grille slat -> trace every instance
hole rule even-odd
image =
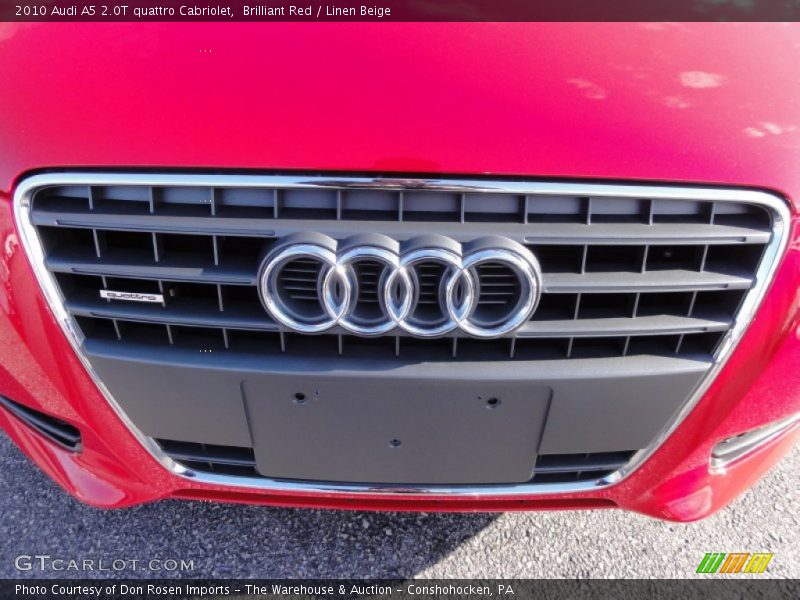
[[[255,468],[255,459],[252,449],[248,448],[229,446],[221,446],[206,444],[179,442],[174,441],[158,440],[164,450],[173,460],[194,463],[205,463],[215,470],[219,467],[230,466]]]
[[[551,293],[566,293],[586,291],[591,292],[630,292],[634,291],[661,292],[694,290],[748,289],[752,283],[752,277],[748,275],[746,270],[731,267],[730,273],[702,272],[683,270],[656,271],[643,273],[621,272],[593,273],[555,273],[544,276],[544,291]]]
[[[269,331],[277,331],[279,326],[255,303],[249,306],[227,307],[223,313],[211,302],[186,301],[181,303],[174,302],[166,306],[142,304],[111,304],[90,294],[83,293],[66,299],[66,307],[73,314],[86,317],[111,318],[146,322]],[[530,321],[519,330],[518,337],[553,337],[570,336],[575,337],[629,335],[660,335],[688,334],[726,331],[731,325],[730,321],[721,316],[717,319],[711,319],[665,315],[636,318],[607,318],[553,321]]]
[[[503,231],[508,235],[529,244],[568,244],[580,239],[599,244],[734,244],[766,244],[770,238],[770,227],[752,218],[738,224],[706,224],[684,223],[677,230],[674,224],[657,223],[651,224],[572,224],[548,223],[546,227],[539,226],[535,234],[530,232],[534,224],[503,223]],[[154,214],[92,212],[85,209],[56,211],[46,205],[31,217],[36,226],[54,226],[137,232],[181,233],[197,233],[222,236],[262,236],[273,238],[282,235],[284,231],[304,229],[308,221],[294,219],[266,220],[260,223],[251,218],[215,216],[181,216],[172,214],[161,216],[157,210]],[[450,237],[471,239],[496,232],[497,223],[468,222],[451,229],[443,224],[442,232]],[[383,231],[391,237],[400,238],[408,231],[398,222],[375,221],[359,223],[358,229]],[[351,220],[323,221],[313,228],[336,238],[355,231]]]
[[[631,452],[604,452],[602,453],[546,455],[539,455],[535,469],[535,475],[548,474],[576,474],[591,471],[593,476],[597,477],[597,472],[610,473],[620,468],[629,460]]]
[[[255,285],[257,276],[255,260],[246,260],[226,259],[222,265],[217,266],[210,262],[202,263],[185,258],[179,259],[165,259],[157,264],[149,257],[135,251],[126,252],[105,253],[101,259],[83,249],[70,248],[55,251],[46,258],[46,267],[54,272],[101,275],[113,277],[138,278],[149,280],[188,281],[200,283],[239,285]]]
[[[518,337],[558,337],[562,336],[579,337],[626,335],[630,336],[658,334],[662,335],[685,334],[726,331],[732,323],[726,319],[715,320],[666,315],[636,318],[607,318],[555,321],[530,321],[518,331]]]
[[[760,257],[771,236],[771,214],[762,207],[745,202],[696,199],[645,198],[545,193],[513,194],[421,190],[324,188],[249,186],[62,185],[37,191],[31,217],[42,239],[48,269],[57,275],[69,311],[80,318],[88,333],[105,332],[124,341],[162,338],[147,332],[137,337],[137,327],[165,326],[164,343],[177,343],[180,328],[192,328],[198,341],[209,331],[209,346],[224,341],[224,349],[237,349],[237,332],[271,336],[280,333],[281,344],[264,345],[291,353],[293,347],[261,305],[256,289],[260,260],[278,239],[293,233],[313,231],[339,239],[373,230],[402,242],[420,234],[420,221],[436,223],[436,232],[463,243],[497,233],[529,247],[542,265],[542,295],[539,308],[511,341],[474,340],[470,345],[447,343],[447,360],[461,360],[468,348],[484,348],[468,356],[482,360],[529,360],[662,353],[712,352],[717,341],[730,329],[745,293],[752,287]],[[503,265],[483,264],[478,269],[480,318],[490,321],[517,300],[519,285]],[[318,266],[297,262],[282,269],[280,283],[288,299],[311,312],[318,312]],[[419,286],[419,318],[433,323],[440,317],[439,283],[443,266],[422,263],[415,268]],[[379,311],[380,268],[366,262],[358,267],[358,304],[364,316]],[[165,305],[112,302],[99,299],[99,290],[162,291]],[[404,331],[392,331],[389,341],[401,359],[410,359],[438,340],[399,341],[409,337]],[[343,357],[362,350],[367,341],[351,336],[332,344]],[[335,329],[318,339],[343,334]],[[589,352],[591,338],[598,340]]]

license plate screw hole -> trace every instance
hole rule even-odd
[[[306,402],[307,399],[305,394],[301,392],[296,392],[294,395],[294,402],[298,404],[302,404]]]
[[[486,402],[486,404],[489,409],[493,409],[498,407],[501,403],[500,399],[496,397],[490,397]]]
[[[393,439],[389,441],[389,446],[393,448],[397,448],[401,446],[402,442],[401,440],[397,439]]]

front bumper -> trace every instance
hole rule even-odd
[[[149,454],[110,407],[84,369],[49,310],[19,242],[9,198],[5,198],[0,216],[3,243],[0,336],[8,357],[0,371],[0,394],[75,425],[82,433],[82,452],[75,454],[49,443],[6,412],[0,412],[0,423],[18,445],[68,492],[95,506],[120,507],[171,497],[297,506],[402,510],[521,510],[618,507],[668,519],[689,521],[714,513],[749,486],[788,450],[798,435],[798,426],[791,427],[722,473],[708,468],[712,449],[720,441],[800,412],[799,382],[794,365],[798,351],[797,326],[798,253],[792,242],[797,225],[793,221],[790,243],[759,312],[726,365],[688,417],[645,463],[622,481],[582,491],[527,494],[451,494],[444,491],[352,491],[347,489],[253,488],[194,481],[167,470]]]

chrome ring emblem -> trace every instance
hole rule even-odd
[[[335,252],[315,244],[294,244],[280,251],[264,263],[260,277],[260,295],[267,309],[276,320],[289,328],[308,333],[321,332],[333,327],[344,314],[348,304],[351,291],[348,280],[340,276],[337,267],[337,258]],[[343,291],[339,297],[344,297],[346,301],[341,301],[336,298],[327,299],[323,301],[324,310],[315,315],[312,310],[301,312],[285,303],[286,295],[281,293],[281,288],[287,287],[285,283],[279,282],[279,276],[285,267],[296,262],[305,265],[308,270],[314,270],[316,264],[321,265],[316,279],[327,282],[332,287],[337,283],[342,283]],[[308,293],[319,294],[319,289]]]
[[[337,268],[341,269],[348,281],[349,289],[358,290],[363,283],[359,281],[356,271],[356,264],[370,260],[380,267],[380,279],[375,285],[384,292],[376,298],[383,312],[377,319],[359,318],[357,304],[359,293],[353,294],[347,312],[337,321],[343,328],[354,333],[365,335],[377,335],[386,333],[402,323],[409,313],[412,302],[412,283],[407,270],[400,265],[399,256],[389,250],[372,246],[359,246],[344,253],[337,261]],[[327,300],[330,296],[329,285],[324,283],[322,288],[325,292],[324,301],[327,307]]]
[[[538,304],[541,285],[540,269],[536,258],[524,247],[507,240],[502,243],[483,245],[464,254],[456,250],[459,245],[444,237],[441,245],[406,243],[408,250],[400,252],[378,244],[360,244],[335,251],[336,242],[300,242],[281,247],[264,258],[259,277],[259,291],[266,310],[282,326],[301,333],[317,333],[338,327],[343,331],[366,336],[387,334],[397,328],[419,337],[436,337],[458,330],[472,337],[491,338],[506,335],[516,330],[528,320]]]

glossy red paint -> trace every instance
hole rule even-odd
[[[778,24],[385,24],[52,24],[0,24],[0,242],[0,349],[0,393],[74,423],[83,432],[85,449],[79,456],[54,448],[1,412],[0,423],[14,441],[65,489],[94,506],[120,507],[166,497],[199,498],[301,506],[413,510],[498,510],[617,506],[663,518],[686,521],[701,518],[721,508],[769,468],[797,437],[797,428],[722,476],[709,473],[708,460],[712,445],[728,437],[800,411],[799,330],[800,247],[794,222],[793,239],[760,312],[717,380],[689,417],[642,467],[617,485],[592,493],[554,495],[520,500],[385,496],[279,495],[203,485],[172,476],[153,460],[113,413],[83,369],[49,311],[18,242],[10,204],[14,185],[25,173],[53,167],[194,168],[456,174],[660,181],[751,186],[776,191],[797,207],[800,200],[800,25]]]

